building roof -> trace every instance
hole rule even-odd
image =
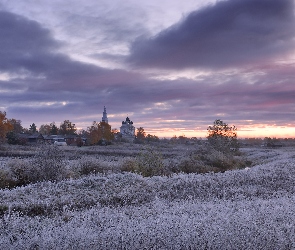
[[[43,135],[39,133],[30,134],[26,134],[20,133],[18,135],[19,138],[30,139],[44,139]]]
[[[122,121],[122,124],[132,124],[134,123],[130,120],[129,116],[128,118],[127,116],[125,121]]]

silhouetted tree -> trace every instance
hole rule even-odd
[[[160,141],[158,137],[154,135],[148,134],[147,134],[145,138],[146,141],[149,142],[159,142]]]
[[[33,134],[37,132],[37,128],[35,124],[36,123],[32,123],[30,126],[29,131],[29,133]]]
[[[89,132],[86,130],[82,129],[78,131],[77,134],[82,137],[88,137],[89,136]]]
[[[50,125],[50,129],[51,127],[50,131],[50,135],[57,135],[59,130],[57,126],[56,127],[55,122],[52,122]]]
[[[9,123],[13,126],[13,130],[12,131],[16,134],[24,132],[24,129],[21,124],[21,120],[17,120],[13,118],[11,119],[9,119]]]
[[[178,143],[183,144],[185,144],[188,140],[188,139],[184,134],[180,136],[179,136],[177,140],[178,140]]]
[[[59,130],[59,134],[66,135],[71,135],[75,134],[76,130],[77,130],[75,126],[75,124],[74,124],[68,120],[66,120],[62,123],[61,124]]]
[[[145,132],[143,127],[139,127],[138,129],[137,127],[136,139],[140,140],[144,140],[145,138],[146,133]]]
[[[170,140],[171,143],[175,144],[177,141],[177,136],[175,134]]]
[[[210,145],[214,148],[219,151],[226,152],[230,152],[231,148],[238,149],[237,136],[237,129],[234,125],[230,126],[222,121],[222,120],[217,119],[216,121],[215,119],[213,126],[209,126],[207,130],[208,134],[207,138]]]
[[[17,120],[13,118],[11,119],[9,119],[9,123],[12,125],[13,129],[9,132],[6,135],[7,141],[9,144],[13,144],[13,145],[17,144],[21,144],[21,139],[20,141],[19,134],[22,133],[27,132],[28,130],[23,128],[20,120]]]
[[[9,131],[6,135],[8,145],[9,144],[15,145],[20,143],[19,142],[18,137],[16,133],[12,131]]]
[[[42,124],[39,129],[39,133],[41,133],[43,135],[50,135],[51,130],[51,126],[47,124]]]

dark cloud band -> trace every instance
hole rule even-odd
[[[295,48],[294,40],[295,34],[294,9],[293,0],[230,0],[228,1],[219,1],[214,5],[192,12],[188,16],[178,23],[160,33],[154,37],[148,38],[139,38],[131,45],[130,52],[130,56],[127,61],[133,65],[141,67],[162,68],[178,69],[189,68],[205,68],[210,69],[241,66],[255,62],[264,62],[277,57],[281,57]]]

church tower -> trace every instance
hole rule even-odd
[[[108,123],[107,112],[106,113],[106,108],[104,105],[104,110],[102,120],[102,122]]]

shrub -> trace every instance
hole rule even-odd
[[[77,162],[73,168],[74,172],[75,172],[79,175],[86,175],[100,173],[106,173],[108,170],[109,172],[109,167],[105,164],[102,163],[97,159],[93,157],[87,157],[85,156],[80,159]]]
[[[66,165],[66,160],[63,151],[60,151],[58,147],[54,146],[43,146],[37,153],[33,159],[14,159],[8,162],[6,166],[10,169],[12,176],[16,181],[15,185],[19,186],[24,185],[31,183],[35,183],[41,181],[56,181],[64,179],[68,177],[70,173]]]
[[[78,137],[76,140],[77,147],[81,147],[85,144],[84,143],[81,137]]]
[[[138,155],[134,160],[128,159],[123,163],[121,167],[121,171],[125,171],[132,172],[140,174],[145,177],[157,176],[166,175],[170,175],[171,171],[169,171],[167,167],[164,165],[163,158],[160,152],[155,150],[151,148],[147,148]]]
[[[150,176],[168,175],[171,174],[167,170],[164,164],[162,154],[158,151],[150,148],[140,154],[137,158],[138,166],[138,172],[145,177]]]
[[[18,144],[18,138],[15,132],[11,131],[6,134],[7,143],[10,144],[14,145]]]
[[[48,180],[53,181],[60,180],[66,178],[69,173],[66,163],[66,157],[64,153],[60,148],[56,146],[51,145],[49,146],[43,146],[39,152],[36,155],[32,161],[31,178],[32,182],[43,181],[43,180],[47,181]]]
[[[12,159],[7,163],[7,167],[10,169],[11,173],[12,176],[15,181],[15,185],[18,186],[25,185],[31,182],[30,171],[31,173],[31,164],[28,160],[20,159]]]
[[[251,161],[246,160],[242,157],[236,157],[231,153],[227,153],[216,150],[210,147],[204,147],[206,148],[199,149],[191,153],[182,160],[177,167],[174,172],[195,173],[219,172],[223,172],[228,170],[239,169],[246,167],[251,165]]]
[[[0,216],[3,216],[6,212],[7,214],[8,208],[9,210],[8,206],[4,205],[0,205]]]
[[[124,172],[133,172],[133,173],[137,172],[138,166],[138,164],[136,160],[135,159],[127,158],[129,159],[125,159],[121,166],[120,170]]]
[[[201,157],[205,163],[206,164],[213,167],[218,169],[220,171],[224,171],[234,169],[236,169],[238,165],[236,164],[237,162],[234,158],[232,154],[227,154],[223,152],[212,149],[211,149],[203,155]]]
[[[195,160],[195,159],[190,158],[182,161],[181,162],[178,167],[178,171],[180,172],[187,173],[203,173],[214,172],[218,172],[218,169],[215,167],[210,166],[199,160]]]
[[[5,169],[0,169],[0,188],[10,188],[15,186],[16,184],[16,182],[12,176],[10,171]]]

